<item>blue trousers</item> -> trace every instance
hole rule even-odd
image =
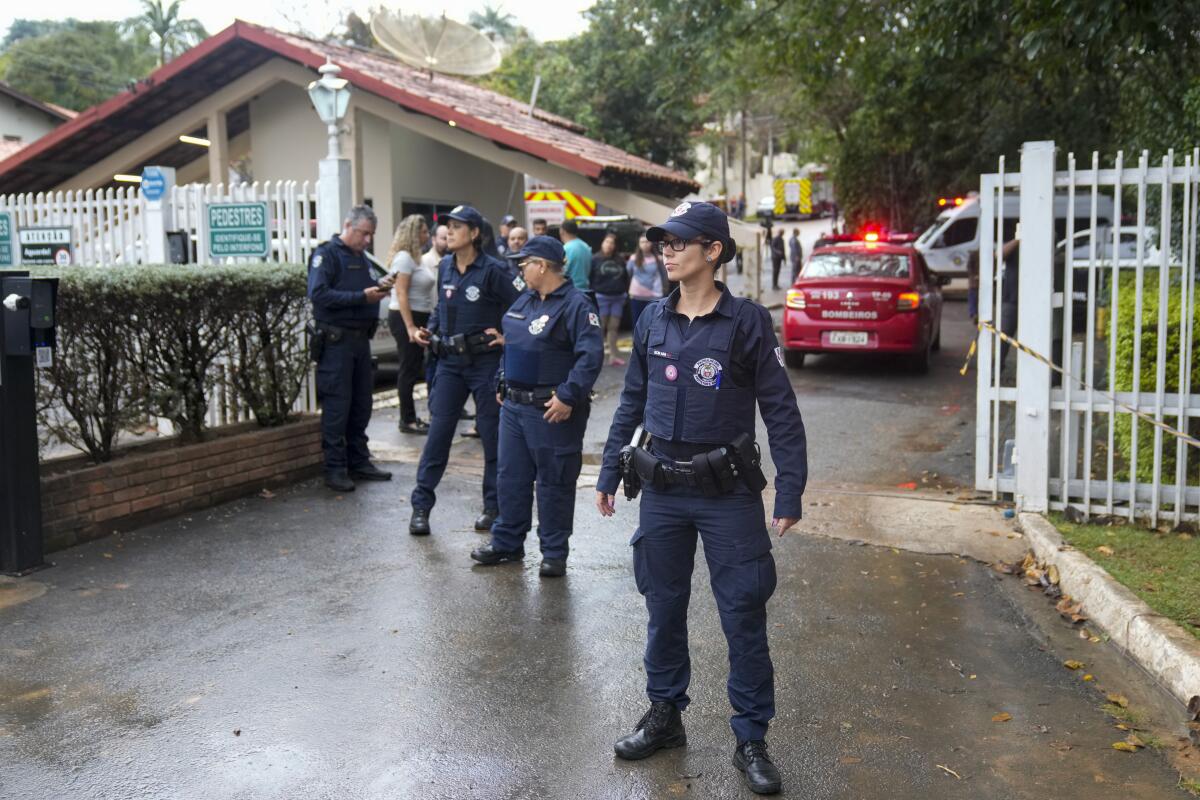
[[[431,510],[436,502],[436,488],[445,472],[451,446],[467,396],[474,396],[476,411],[476,425],[483,446],[485,465],[482,489],[485,509],[496,509],[498,505],[496,480],[499,407],[495,397],[494,381],[499,362],[499,354],[476,359],[468,364],[455,357],[438,359],[436,371],[429,398],[430,427],[417,471],[417,484],[410,497],[413,509]]]
[[[500,515],[492,526],[491,543],[495,550],[507,552],[523,551],[525,537],[532,525],[533,494],[535,484],[538,512],[538,533],[543,559],[566,560],[569,551],[568,540],[572,532],[577,480],[581,470],[582,442],[590,409],[588,402],[575,407],[570,418],[562,423],[550,423],[543,419],[545,409],[540,404],[528,405],[516,404],[510,400],[505,402],[500,415],[498,483]]]
[[[369,342],[365,339],[344,338],[338,342],[327,341],[316,372],[317,393],[321,406],[321,434],[326,474],[365,466],[371,460],[365,432],[372,413],[373,399],[373,380]]]
[[[682,710],[689,702],[690,665],[687,620],[697,535],[701,538],[729,655],[728,696],[734,712],[730,723],[739,743],[764,737],[775,712],[773,667],[769,652],[766,623],[766,604],[776,588],[776,573],[761,495],[744,492],[709,498],[696,491],[673,489],[663,492],[645,489],[640,504],[640,526],[632,538],[635,578],[639,592],[644,595],[649,616],[644,662],[649,700],[671,702]]]

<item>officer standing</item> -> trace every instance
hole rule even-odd
[[[565,255],[561,242],[551,237],[539,235],[509,257],[520,266],[527,289],[503,316],[504,352],[498,394],[503,403],[500,415],[499,452],[499,516],[493,526],[490,543],[474,550],[470,558],[487,566],[524,559],[524,538],[530,529],[534,485],[536,481],[539,525],[538,532],[543,558],[539,574],[545,578],[565,575],[569,536],[572,532],[577,479],[582,467],[582,444],[590,409],[590,391],[601,369],[603,350],[599,319],[589,299],[562,274]]]
[[[317,246],[312,256],[308,274],[308,295],[312,304],[316,331],[314,343],[317,366],[317,393],[322,406],[321,426],[326,486],[342,493],[355,490],[353,479],[382,481],[391,480],[391,473],[377,468],[370,461],[365,432],[372,413],[373,377],[369,344],[379,323],[379,303],[390,294],[392,278],[386,277],[377,283],[363,254],[372,242],[377,222],[375,213],[367,206],[355,206],[347,213],[341,234]]]
[[[616,755],[625,759],[642,759],[663,748],[687,744],[680,712],[687,706],[690,671],[687,635],[687,613],[697,534],[702,540],[729,655],[728,697],[735,713],[730,722],[737,741],[733,761],[754,793],[778,793],[783,780],[768,755],[764,736],[775,711],[773,668],[767,647],[766,604],[777,584],[761,493],[766,484],[754,438],[756,402],[763,417],[777,471],[773,527],[781,534],[799,520],[807,472],[805,431],[768,310],[750,300],[735,297],[713,277],[716,269],[735,254],[726,215],[711,203],[684,203],[660,226],[650,228],[647,235],[663,255],[669,276],[681,284],[671,295],[648,306],[639,319],[625,385],[604,452],[596,499],[601,515],[612,516],[618,482],[624,480],[627,494],[643,486],[639,526],[632,538],[635,578],[650,615],[644,663],[651,706],[631,734],[615,742]],[[642,420],[650,442],[626,447]]]
[[[448,215],[448,254],[440,263],[438,281],[439,301],[428,330],[417,331],[417,341],[431,348],[437,357],[437,366],[429,402],[431,421],[418,469],[417,484],[410,497],[413,509],[408,532],[414,535],[429,535],[429,514],[436,501],[435,489],[444,474],[457,425],[468,395],[475,399],[476,423],[484,449],[483,512],[475,522],[476,531],[489,531],[499,512],[496,490],[496,468],[499,407],[495,400],[495,380],[504,341],[499,330],[502,316],[520,292],[505,263],[482,252],[483,216],[471,206],[456,206]]]

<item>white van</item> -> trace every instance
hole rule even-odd
[[[962,205],[942,212],[934,224],[917,239],[914,246],[924,257],[930,269],[938,274],[953,277],[965,277],[969,255],[979,249],[978,227],[980,210],[979,197],[973,196],[964,201]],[[1020,196],[1014,192],[1006,192],[1003,198],[1003,238],[1006,242],[1014,236],[1020,211]],[[1075,194],[1073,211],[1075,231],[1083,231],[1091,225],[1091,194]],[[1054,204],[1056,243],[1066,236],[1069,197],[1066,193],[1055,194]],[[1100,195],[1097,202],[1097,226],[1108,227],[1112,224],[1113,202],[1111,197]]]

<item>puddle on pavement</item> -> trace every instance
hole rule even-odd
[[[135,692],[112,692],[106,687],[96,684],[85,684],[60,687],[8,678],[0,676],[0,728],[35,725],[50,720],[67,718],[80,719],[123,728],[152,728],[164,721],[161,717],[147,711]]]
[[[29,601],[45,594],[48,588],[46,584],[36,581],[25,579],[14,579],[0,577],[0,611]]]

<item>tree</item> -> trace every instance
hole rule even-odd
[[[5,50],[15,43],[23,40],[47,35],[60,30],[75,27],[79,21],[71,17],[65,20],[38,20],[18,18],[13,20],[4,39],[0,44],[0,51]]]
[[[81,110],[101,102],[149,73],[155,67],[155,52],[146,42],[124,36],[118,24],[110,22],[80,22],[44,36],[20,40],[5,51],[3,80],[36,98],[75,110]]]
[[[489,4],[485,4],[482,12],[472,11],[469,16],[469,24],[482,32],[494,41],[498,39],[505,42],[512,40],[517,32],[516,18],[511,14],[504,12],[502,5],[493,6]]]
[[[147,35],[157,43],[159,67],[209,36],[202,24],[196,19],[187,19],[179,17],[181,0],[173,0],[169,5],[165,5],[163,0],[140,0],[144,11],[141,15],[126,20],[124,26],[130,33]]]

